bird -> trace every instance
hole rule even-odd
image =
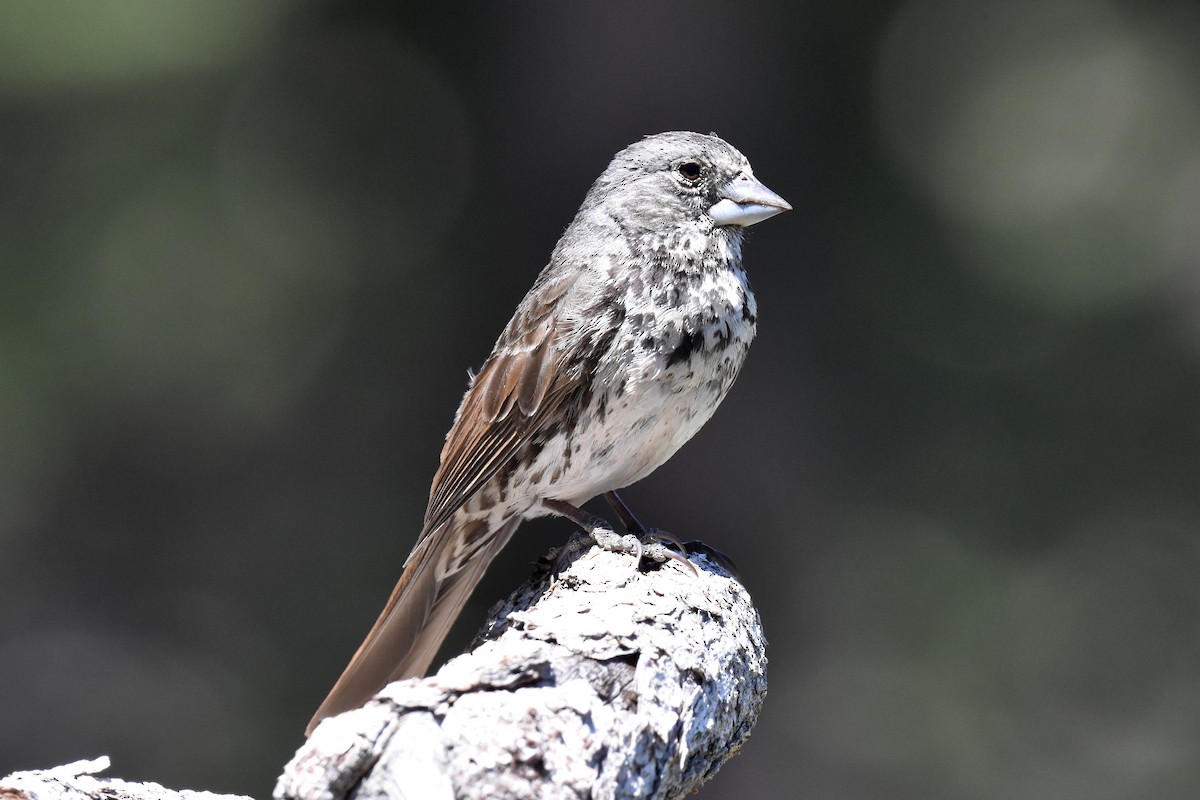
[[[522,521],[548,515],[565,516],[589,531],[603,521],[579,508],[589,500],[604,494],[629,532],[645,532],[615,492],[640,480],[667,461],[713,414],[738,374],[756,330],[757,305],[740,258],[745,228],[792,208],[756,178],[746,157],[717,135],[674,130],[645,137],[619,151],[593,185],[463,397],[442,450],[420,535],[382,612],[307,727],[306,736],[325,718],[361,706],[392,680],[424,676],[448,630],[488,566]]]

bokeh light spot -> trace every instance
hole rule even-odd
[[[1133,302],[1180,276],[1175,263],[1161,256],[1162,219],[1173,211],[1162,203],[1162,185],[1188,161],[1200,132],[1200,112],[1196,108],[1197,84],[1186,62],[1185,34],[1160,26],[1131,27],[1109,3],[1093,0],[998,5],[983,14],[978,6],[927,0],[913,0],[895,18],[882,48],[877,80],[878,107],[884,137],[910,179],[926,192],[955,236],[965,266],[996,287],[1034,300],[1059,314],[1078,315]]]

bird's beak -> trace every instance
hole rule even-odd
[[[746,227],[793,208],[781,197],[772,191],[747,172],[741,172],[720,189],[719,195],[722,199],[709,208],[708,213],[717,226],[736,225]]]

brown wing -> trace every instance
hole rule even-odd
[[[308,726],[309,733],[322,718],[363,704],[389,680],[424,674],[448,629],[494,555],[510,537],[521,519],[506,519],[495,532],[489,529],[485,518],[464,525],[453,522],[454,514],[503,466],[560,414],[574,415],[571,405],[582,401],[589,371],[564,354],[559,323],[552,311],[571,283],[563,278],[541,280],[519,308],[492,355],[468,390],[442,453],[441,465],[434,479],[424,529],[405,566],[405,570],[378,620]]]
[[[579,398],[585,377],[583,369],[569,367],[560,319],[551,312],[570,285],[569,279],[541,282],[525,300],[465,396],[441,454],[441,464],[433,480],[424,526],[425,534],[435,531],[503,466],[567,404]]]

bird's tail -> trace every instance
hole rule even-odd
[[[475,518],[459,513],[440,528],[423,537],[408,559],[404,571],[379,617],[336,683],[307,726],[306,736],[325,718],[361,706],[391,681],[424,675],[455,619],[491,561],[511,537],[520,521],[519,517],[510,518],[493,527],[487,518]],[[447,572],[445,564],[462,564],[457,571]]]

